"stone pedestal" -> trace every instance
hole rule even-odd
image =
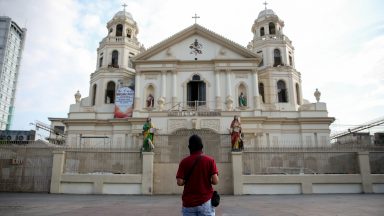
[[[142,188],[142,194],[146,195],[150,195],[153,194],[153,169],[154,153],[152,152],[142,152]]]

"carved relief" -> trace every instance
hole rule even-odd
[[[174,131],[178,129],[185,128],[186,128],[186,126],[187,120],[179,119],[170,119],[172,120],[168,120],[168,132]]]
[[[202,119],[200,122],[200,126],[201,128],[205,128],[212,129],[216,131],[219,131],[220,127],[220,121],[217,119]]]

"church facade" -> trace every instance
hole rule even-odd
[[[133,148],[138,147],[142,144],[141,135],[144,122],[149,116],[156,128],[155,135],[170,135],[182,130],[192,130],[196,132],[208,130],[217,135],[229,134],[229,129],[234,116],[238,116],[241,122],[245,148],[260,147],[299,146],[329,146],[330,125],[335,119],[328,116],[326,104],[319,101],[319,91],[316,92],[316,102],[311,103],[303,98],[301,74],[295,68],[294,48],[290,39],[283,33],[284,23],[270,8],[260,12],[252,27],[253,38],[246,47],[238,44],[198,24],[193,24],[146,50],[138,39],[139,27],[129,12],[120,11],[107,23],[108,35],[100,42],[97,52],[97,67],[90,77],[89,95],[82,98],[80,92],[75,93],[75,103],[71,104],[67,118],[49,118],[53,125],[65,125],[67,145],[77,147],[96,147]],[[117,91],[125,86],[133,90],[132,107],[128,108],[130,117],[122,118],[116,116]]]

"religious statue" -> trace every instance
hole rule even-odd
[[[153,98],[152,94],[149,94],[146,100],[146,107],[151,108],[153,108],[154,104],[154,96]]]
[[[231,143],[232,147],[232,151],[239,151],[243,150],[243,142],[242,137],[241,124],[238,118],[238,116],[234,116],[234,118],[232,122],[230,127]]]
[[[242,107],[246,107],[247,106],[247,102],[246,98],[243,93],[242,91],[238,99],[239,101],[239,106]]]
[[[148,117],[146,122],[144,123],[143,128],[143,144],[142,151],[145,152],[149,152],[153,150],[154,148],[154,138],[155,128],[153,124],[151,122],[151,118]]]
[[[321,93],[322,92],[318,91],[317,87],[315,93],[314,91],[314,95],[315,97],[317,102],[319,102],[321,94]]]
[[[79,91],[79,89],[74,96],[75,96],[75,99],[76,103],[80,103],[81,95]]]

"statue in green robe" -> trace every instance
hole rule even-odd
[[[246,107],[247,106],[247,102],[246,98],[243,93],[242,91],[238,99],[239,101],[239,106],[242,107]]]
[[[154,148],[154,138],[155,128],[153,124],[151,122],[151,118],[147,118],[147,121],[144,123],[143,128],[143,144],[142,151],[145,152],[151,152]]]

